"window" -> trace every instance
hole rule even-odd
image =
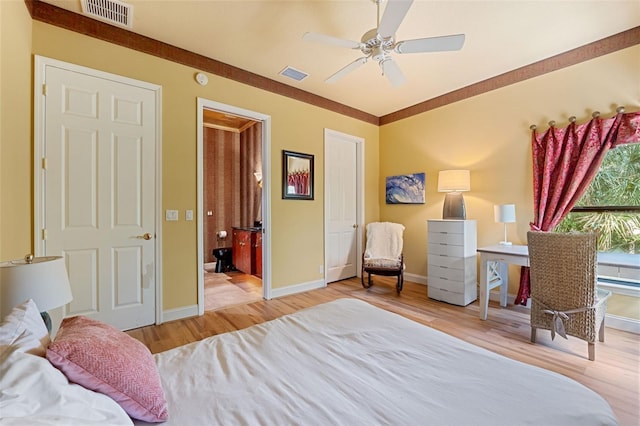
[[[640,264],[640,144],[627,144],[608,151],[598,172],[588,189],[573,209],[557,227],[556,231],[595,231],[597,235],[597,242],[599,253],[599,258],[619,259],[624,257],[625,263]],[[640,269],[598,264],[598,286],[613,293],[607,304],[607,324],[612,327],[637,333],[640,328]]]
[[[606,155],[597,174],[588,189],[576,205],[557,227],[555,231],[566,232],[571,231],[596,232],[598,236],[598,250],[604,252],[640,254],[640,144],[630,144],[620,146],[609,151]]]

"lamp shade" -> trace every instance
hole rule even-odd
[[[44,312],[67,304],[73,299],[64,258],[59,256],[51,257],[32,257],[32,260],[17,260],[0,263],[0,311],[1,317],[6,316],[12,308],[32,298],[40,311]]]
[[[504,223],[512,223],[516,222],[515,204],[505,204],[501,205],[494,205],[494,218],[495,222]]]
[[[469,170],[445,170],[439,172],[438,179],[438,192],[461,192],[470,190],[470,174]]]

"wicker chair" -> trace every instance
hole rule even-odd
[[[596,234],[537,232],[529,231],[528,235],[531,287],[531,342],[535,343],[537,328],[551,330],[552,340],[558,333],[565,338],[569,335],[588,341],[588,360],[595,360],[595,342],[597,333],[600,342],[604,342],[604,321],[607,299],[612,293],[597,289],[597,267]]]
[[[361,282],[364,288],[370,288],[372,284],[371,275],[397,276],[396,290],[398,295],[402,291],[403,285],[404,262],[403,259],[403,232],[405,228],[403,225],[389,222],[374,222],[367,225],[367,240],[365,252],[363,253],[362,264]],[[368,275],[368,279],[366,283],[364,277],[366,272]]]

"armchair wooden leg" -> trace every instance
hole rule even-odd
[[[588,342],[588,356],[590,361],[594,361],[595,359],[595,343],[593,342]]]
[[[603,318],[599,331],[599,340],[600,342],[604,342],[605,338],[605,321]]]
[[[530,339],[532,343],[536,343],[536,333],[537,329],[535,327],[531,327],[531,335]]]

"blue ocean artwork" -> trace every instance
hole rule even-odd
[[[425,173],[416,173],[414,174],[391,176],[386,178],[386,204],[425,204]]]

